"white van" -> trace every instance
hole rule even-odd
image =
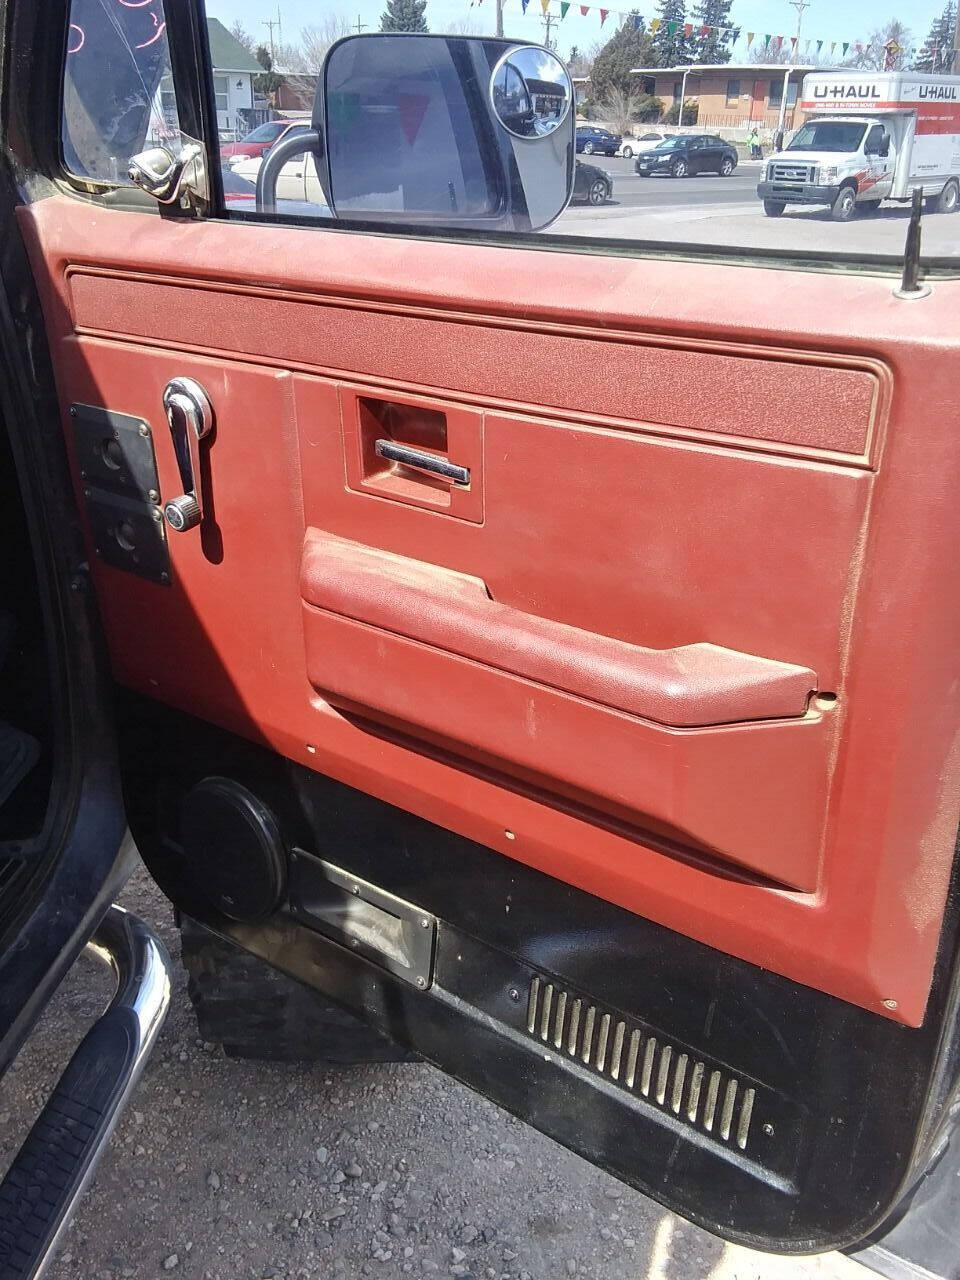
[[[834,220],[847,221],[861,205],[875,208],[882,199],[909,200],[914,189],[921,186],[929,209],[952,213],[960,204],[960,78],[909,72],[865,73],[843,71],[805,76],[800,107],[807,118],[782,151],[773,155],[766,164],[757,190],[767,216],[780,217],[788,203],[829,206]]]

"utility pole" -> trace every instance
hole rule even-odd
[[[495,33],[497,37],[502,37],[504,33],[503,26],[503,4],[504,0],[496,0],[495,10],[496,14],[496,20]]]
[[[356,23],[356,29],[358,34],[360,34],[364,28],[365,29],[368,24],[363,24],[360,19],[360,15],[358,13]]]
[[[960,63],[960,9],[955,12],[953,39],[950,70],[950,74],[957,74],[958,66]]]
[[[796,38],[791,61],[795,63],[799,60],[800,40],[803,13],[806,8],[810,6],[812,0],[788,0],[796,8],[798,16],[797,19]]]
[[[545,30],[543,45],[548,49],[553,49],[553,44],[550,37],[551,26],[555,24],[556,20],[548,9],[545,13],[542,20]],[[499,5],[498,7],[498,17],[499,16]]]
[[[789,92],[789,85],[792,66],[798,62],[800,49],[800,37],[802,26],[803,14],[806,8],[811,6],[812,0],[788,0],[797,11],[797,24],[795,41],[792,56],[784,75],[778,119],[777,135],[782,139],[784,131]]]
[[[275,61],[275,51],[276,47],[273,32],[275,27],[280,25],[276,20],[264,20],[263,25],[268,26],[270,46],[271,62]]]

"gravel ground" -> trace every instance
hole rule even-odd
[[[460,1276],[483,1280],[543,1280],[571,1276],[620,1280],[761,1280],[863,1280],[869,1273],[841,1255],[783,1260],[725,1244],[646,1200],[430,1067],[414,1063],[344,1068],[239,1062],[198,1039],[182,971],[177,964],[171,1012],[141,1081],[48,1275],[54,1280],[189,1277],[199,1280],[291,1280],[310,1277]],[[80,959],[0,1087],[0,1162],[9,1160],[73,1047],[110,992],[105,977],[92,961]],[[176,960],[179,946],[168,905],[142,870],[129,883],[122,901],[157,927]]]

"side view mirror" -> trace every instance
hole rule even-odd
[[[890,140],[888,136],[885,136],[881,141],[879,147],[878,154],[881,158],[885,158],[889,156],[890,148]]]
[[[131,182],[165,205],[177,203],[186,195],[206,200],[208,195],[204,170],[204,150],[200,144],[187,142],[176,156],[164,146],[152,147],[131,157],[128,163],[128,176]]]
[[[350,35],[331,47],[325,61],[314,107],[311,131],[272,147],[258,174],[258,210],[274,212],[276,180],[283,163],[309,149],[314,152],[319,179],[332,214],[344,220],[442,228],[530,231],[544,228],[563,211],[571,195],[574,176],[574,120],[572,83],[562,62],[549,50],[502,39],[399,34]]]

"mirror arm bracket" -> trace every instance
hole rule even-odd
[[[286,162],[298,155],[311,152],[319,156],[321,145],[320,135],[317,131],[311,130],[277,143],[268,151],[258,171],[256,187],[256,208],[258,213],[276,214],[276,187],[281,169]]]

